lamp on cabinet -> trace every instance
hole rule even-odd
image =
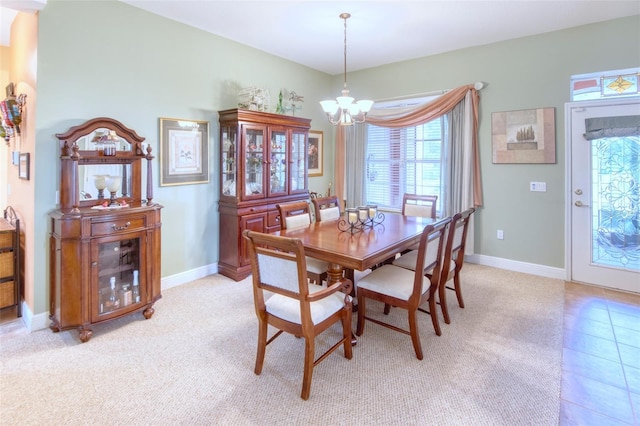
[[[94,184],[96,188],[98,191],[98,199],[103,199],[104,197],[104,190],[107,186],[107,184],[106,179],[110,176],[108,175],[94,175]]]
[[[110,198],[109,206],[119,206],[119,204],[116,200],[116,192],[120,189],[122,181],[122,176],[114,176],[108,175],[106,178],[106,185],[111,195]]]

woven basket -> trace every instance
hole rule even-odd
[[[12,248],[13,246],[13,236],[14,232],[0,232],[0,248]]]
[[[14,290],[14,281],[8,281],[0,284],[0,308],[11,306],[16,304]]]
[[[0,278],[9,277],[14,275],[14,252],[5,252],[0,254]]]

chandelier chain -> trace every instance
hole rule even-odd
[[[343,17],[344,21],[344,86],[346,89],[347,85],[347,19],[351,16],[348,14],[342,14],[341,17]]]

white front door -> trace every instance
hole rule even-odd
[[[640,293],[640,133],[627,137],[609,137],[590,140],[585,139],[586,119],[602,117],[640,116],[640,98],[635,100],[623,99],[567,103],[565,107],[567,158],[567,225],[566,260],[568,280],[587,283]]]

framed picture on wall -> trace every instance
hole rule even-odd
[[[308,175],[311,177],[323,175],[323,132],[319,131],[309,130],[308,157]]]
[[[556,163],[555,118],[555,107],[499,112],[492,112],[492,132],[493,164],[499,164],[514,163],[518,164],[547,163]]]
[[[160,118],[160,158],[161,168],[160,185],[165,186],[204,183],[209,182],[208,152],[209,138],[209,123],[205,121],[188,120],[180,119]]]
[[[18,168],[19,166],[18,174],[20,179],[29,180],[30,178],[30,153],[19,153],[19,159]]]

